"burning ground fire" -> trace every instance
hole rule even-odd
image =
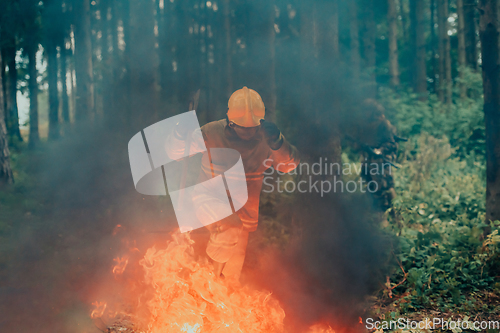
[[[118,311],[104,302],[94,302],[91,317],[95,319],[104,318],[115,321],[119,318],[127,318],[127,322],[133,322],[135,332],[160,333],[236,333],[284,332],[284,324],[285,312],[271,293],[254,290],[216,277],[211,266],[207,260],[195,261],[193,242],[188,234],[177,233],[173,234],[165,249],[149,248],[144,256],[139,262],[144,274],[140,280],[151,290],[147,295],[140,294],[138,304],[144,304],[148,311]],[[129,263],[129,256],[114,259],[115,265],[112,270],[116,278],[124,273]],[[334,333],[332,329],[325,325],[316,325],[311,327],[308,333]]]

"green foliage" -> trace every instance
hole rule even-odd
[[[456,147],[455,155],[463,157],[485,156],[485,132],[482,95],[482,83],[480,73],[465,68],[463,80],[458,78],[457,82],[466,84],[469,98],[460,99],[457,95],[453,104],[447,105],[440,102],[435,95],[430,95],[429,100],[424,102],[419,100],[416,94],[409,92],[402,92],[396,93],[392,90],[386,88],[381,90],[381,102],[386,108],[388,117],[394,124],[402,136],[409,137],[423,133],[428,133],[436,137],[440,137],[444,135],[449,138],[451,146]],[[453,89],[458,95],[458,86]]]
[[[484,165],[479,162],[469,163],[455,154],[457,148],[453,148],[445,136],[439,139],[425,133],[420,136],[414,137],[403,147],[405,152],[400,162],[402,166],[395,174],[395,183],[398,196],[394,201],[394,214],[390,214],[391,222],[387,228],[397,236],[399,243],[395,253],[400,265],[391,278],[391,282],[404,281],[406,271],[406,281],[394,290],[395,295],[403,296],[399,300],[402,312],[409,310],[416,310],[426,307],[438,308],[442,311],[458,308],[460,310],[471,310],[476,307],[474,293],[495,288],[494,270],[498,269],[500,236],[500,222],[490,223],[492,233],[483,240],[483,232],[487,226],[484,222],[485,202],[484,198],[485,190]]]

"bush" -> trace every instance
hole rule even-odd
[[[481,75],[470,70],[465,70],[464,81],[468,84],[469,98],[461,99],[456,96],[452,105],[447,105],[440,102],[436,95],[431,95],[427,102],[419,101],[416,94],[409,92],[402,92],[396,93],[387,87],[380,91],[381,97],[380,102],[385,106],[387,116],[394,124],[401,136],[410,137],[426,133],[439,138],[444,135],[449,139],[451,146],[456,148],[455,155],[462,157],[485,156],[485,132],[482,95]]]
[[[499,234],[500,222],[491,223],[493,233],[483,239],[485,203],[485,189],[484,164],[476,162],[472,166],[455,154],[457,149],[452,147],[447,137],[437,138],[425,133],[420,136],[411,138],[405,145],[401,163],[402,167],[395,174],[395,185],[398,196],[394,201],[393,213],[388,229],[397,236],[398,244],[395,255],[401,265],[392,277],[391,282],[407,280],[393,292],[405,296],[401,298],[401,310],[419,309],[423,307],[438,307],[443,311],[457,307],[466,310],[472,310],[475,300],[467,296],[479,291],[494,288],[493,267],[498,260],[500,238]]]

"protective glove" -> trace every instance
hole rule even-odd
[[[261,120],[261,129],[263,132],[269,146],[272,150],[278,150],[281,146],[283,143],[283,138],[282,138],[280,130],[278,128],[274,123]]]
[[[176,125],[175,128],[175,135],[178,139],[183,140],[187,138],[189,134],[193,132],[194,128],[193,125],[188,122],[180,120]]]
[[[231,228],[240,228],[242,227],[242,223],[240,218],[239,218],[237,214],[233,214],[229,216],[220,221],[211,224],[206,227],[212,232],[223,232]]]

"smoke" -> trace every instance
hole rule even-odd
[[[141,195],[134,190],[127,154],[128,133],[90,125],[75,129],[65,128],[72,132],[65,138],[40,148],[22,162],[29,164],[21,168],[28,171],[35,183],[28,183],[19,177],[15,190],[25,194],[22,203],[10,202],[12,212],[10,216],[15,227],[7,239],[2,237],[2,251],[5,255],[1,262],[0,279],[0,292],[2,316],[0,320],[0,330],[22,332],[92,332],[96,330],[89,316],[93,302],[99,299],[100,290],[108,285],[114,258],[124,254],[125,242],[135,240],[139,249],[144,250],[153,242],[167,236],[150,232],[173,230],[176,225],[169,201]],[[118,224],[122,225],[119,235],[113,236],[113,231]],[[15,208],[22,204],[23,211],[17,214]]]
[[[357,195],[350,196],[337,194],[330,194],[321,198],[318,194],[300,194],[294,203],[292,214],[297,224],[301,226],[300,233],[295,235],[289,246],[283,251],[275,251],[260,258],[260,267],[251,273],[258,286],[271,291],[281,302],[287,316],[286,323],[291,332],[305,332],[310,325],[319,322],[327,322],[337,331],[355,331],[360,327],[359,318],[368,306],[366,297],[379,288],[385,275],[389,240],[379,230],[376,219],[370,209],[371,203],[368,198]]]
[[[269,105],[269,83],[272,64],[262,62],[269,56],[268,30],[256,31],[262,24],[247,25],[265,15],[247,1],[239,2],[231,21],[237,36],[233,36],[232,73],[226,73],[222,51],[225,37],[222,16],[212,25],[220,27],[213,41],[222,58],[203,72],[195,67],[201,57],[195,36],[187,33],[173,41],[180,52],[174,55],[176,71],[166,70],[168,83],[162,82],[161,95],[171,97],[162,106],[153,102],[154,81],[156,61],[168,69],[174,67],[161,54],[153,60],[154,43],[135,44],[145,38],[154,41],[150,16],[143,16],[139,1],[133,1],[132,19],[148,27],[149,33],[124,25],[134,31],[123,40],[130,45],[112,61],[116,73],[106,87],[107,81],[100,82],[101,97],[111,96],[114,108],[101,110],[105,116],[95,115],[94,124],[78,124],[78,128],[64,127],[65,137],[58,142],[50,142],[23,162],[36,183],[15,188],[25,196],[26,212],[8,217],[17,226],[7,239],[1,238],[2,252],[9,256],[0,262],[1,330],[17,332],[90,332],[96,328],[89,318],[91,302],[97,300],[101,290],[113,284],[108,282],[114,258],[123,254],[123,240],[135,240],[141,252],[157,240],[162,240],[176,225],[169,199],[143,196],[135,191],[130,172],[127,151],[128,140],[145,126],[187,109],[172,102],[187,106],[189,93],[205,86],[206,102],[200,100],[200,107],[208,110],[201,117],[215,119],[224,113],[227,100],[227,76],[232,77],[233,91],[245,85],[262,93],[265,102]],[[348,198],[332,194],[321,198],[313,194],[298,194],[292,214],[302,231],[284,252],[276,252],[262,260],[256,279],[262,287],[272,290],[284,305],[289,325],[298,331],[319,320],[327,320],[335,327],[354,327],[363,307],[365,296],[376,288],[381,276],[387,242],[372,223],[367,199],[359,197]],[[280,4],[282,14],[276,19],[282,32],[276,35],[275,73],[278,117],[277,123],[287,137],[304,152],[313,152],[330,138],[332,121],[344,121],[351,102],[364,97],[346,73],[339,70],[345,63],[334,64],[338,71],[323,71],[332,66],[330,57],[321,57],[314,63],[304,63],[301,52],[305,48],[297,34],[301,23],[284,4]],[[333,109],[331,91],[342,98],[342,109]],[[346,24],[341,22],[341,43],[346,44]],[[118,237],[111,236],[117,224],[123,225]],[[160,30],[159,43],[177,33],[163,34]],[[123,62],[117,58],[128,58],[129,51],[133,61]],[[117,9],[129,14],[124,4]],[[187,20],[176,12],[176,19]]]

